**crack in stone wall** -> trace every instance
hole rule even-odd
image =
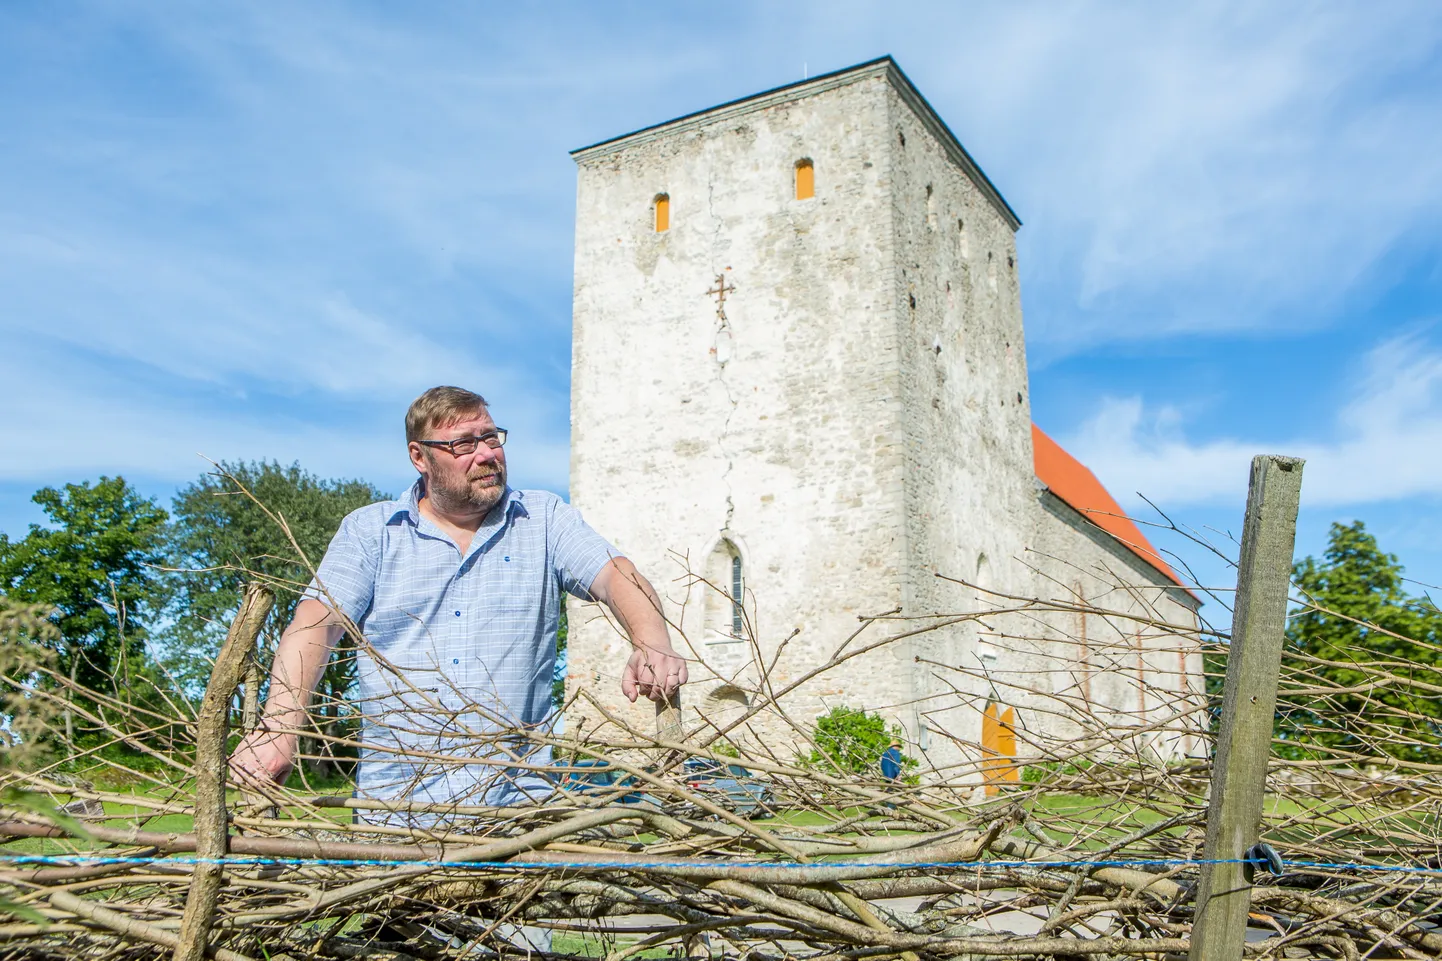
[[[709,255],[709,259],[718,292],[717,317],[713,337],[712,356],[716,364],[715,377],[725,395],[729,406],[717,443],[726,461],[721,480],[726,490],[726,509],[724,522],[719,532],[720,537],[726,537],[731,528],[735,510],[734,492],[731,482],[731,474],[735,466],[735,455],[729,447],[731,423],[740,404],[725,376],[727,364],[735,357],[738,346],[734,328],[730,323],[724,307],[730,266],[722,267],[718,254],[725,222],[715,211],[715,187],[714,172],[709,172],[707,187],[707,211],[713,225]],[[723,339],[729,342],[723,345]]]

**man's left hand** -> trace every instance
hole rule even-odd
[[[685,660],[668,647],[664,649],[652,647],[637,646],[630,656],[622,677],[622,692],[633,704],[640,695],[660,704],[669,700],[688,679],[688,669]]]

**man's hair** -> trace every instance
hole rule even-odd
[[[406,438],[408,443],[424,439],[433,429],[454,423],[488,408],[487,402],[481,395],[462,388],[451,386],[438,386],[427,390],[410,405],[405,418]]]

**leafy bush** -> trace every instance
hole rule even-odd
[[[1021,779],[1024,784],[1040,784],[1082,777],[1094,766],[1094,761],[1084,758],[1067,761],[1041,761],[1028,764],[1022,769]]]
[[[807,765],[815,767],[832,766],[842,771],[874,776],[879,770],[880,758],[893,739],[901,739],[902,730],[899,725],[888,726],[881,714],[868,714],[864,710],[839,706],[817,719],[813,736],[816,747],[804,760]],[[917,763],[915,759],[903,757],[903,770],[915,767]]]

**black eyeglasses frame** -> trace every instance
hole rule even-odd
[[[429,447],[446,450],[454,457],[463,456],[474,452],[482,443],[491,449],[500,449],[506,442],[508,431],[504,429],[498,428],[483,435],[463,437],[445,441],[439,440],[418,440],[417,443]],[[462,445],[464,449],[457,449],[457,445]],[[496,443],[491,443],[493,438]]]

